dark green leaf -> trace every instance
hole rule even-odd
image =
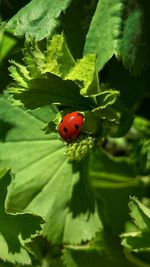
[[[75,59],[80,58],[83,56],[83,49],[85,41],[86,34],[88,30],[89,25],[95,10],[98,0],[85,0],[79,1],[81,0],[74,0],[64,14],[62,16],[62,21],[63,29],[67,42],[69,48]]]
[[[110,235],[108,236],[103,236],[100,232],[98,236],[98,237],[95,241],[90,244],[78,246],[68,246],[64,249],[64,253],[63,258],[65,265],[68,267],[99,267],[100,265],[108,267],[112,266],[113,267],[130,267],[134,266],[127,261],[124,256],[120,246],[116,239]]]
[[[125,2],[122,0],[114,0],[116,1],[109,0],[107,1],[103,0],[99,0],[96,10],[87,35],[84,51],[84,53],[96,53],[98,57],[97,64],[99,70],[101,70],[104,66],[110,59],[114,55],[119,58],[121,58],[125,67],[128,68],[131,73],[135,75],[140,74],[149,64],[150,55],[149,51],[150,37],[149,25],[150,7],[149,3],[140,1],[130,0]]]
[[[112,156],[105,152],[106,151],[101,150],[96,152],[91,155],[90,170],[89,174],[90,180],[95,190],[97,197],[103,198],[107,206],[107,210],[110,221],[111,226],[114,233],[119,233],[124,230],[124,226],[125,222],[129,219],[128,212],[128,207],[129,195],[132,194],[136,195],[140,195],[143,190],[142,184],[135,177],[135,173],[134,164],[129,158],[125,157],[118,157]],[[121,145],[121,139],[120,141],[120,147],[118,152],[119,154],[122,148]]]
[[[126,4],[125,5],[123,21],[123,29],[120,52],[123,63],[126,68],[128,68],[131,73],[135,75],[139,74],[149,65],[150,57],[149,44],[150,46],[150,31],[148,26],[150,21],[149,16],[150,18],[150,3],[146,1],[140,1],[128,0]]]
[[[133,232],[129,233],[126,233],[121,235],[122,240],[121,244],[129,250],[131,251],[138,252],[150,252],[150,236],[146,234],[139,232]]]
[[[90,104],[92,102],[88,99],[80,95],[80,91],[79,88],[74,82],[70,81],[64,81],[60,78],[52,74],[47,74],[46,76],[44,75],[39,78],[32,80],[29,81],[27,90],[24,90],[24,88],[10,87],[10,92],[12,92],[15,98],[20,100],[24,103],[26,107],[33,109],[37,107],[44,106],[53,103],[62,103],[63,105],[76,107],[76,109],[82,109],[83,107],[87,108]]]
[[[103,0],[99,0],[96,10],[89,28],[89,30],[86,37],[86,41],[84,50],[84,54],[90,53],[94,53],[98,55],[97,64],[98,70],[101,70],[107,62],[114,54],[118,55],[119,53],[119,36],[121,33],[122,19],[123,5],[123,1],[117,0],[106,0],[108,1]]]
[[[13,216],[15,215],[6,214],[5,211],[5,199],[7,191],[7,187],[11,180],[9,172],[6,170],[0,169],[0,245],[1,243],[0,257],[2,260],[10,262],[16,264],[14,263],[27,264],[31,264],[31,255],[29,254],[25,248],[25,241],[31,239],[32,236],[37,234],[38,233],[36,232],[41,230],[41,228],[40,224],[42,223],[41,218],[38,217],[30,214],[19,215]]]
[[[131,218],[135,224],[138,230],[127,233],[125,233],[121,235],[122,241],[122,245],[131,251],[138,252],[150,252],[150,209],[143,204],[137,199],[134,197],[132,197],[130,202],[129,205]]]

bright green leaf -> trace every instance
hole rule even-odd
[[[29,72],[25,66],[18,63],[14,61],[11,61],[11,66],[9,67],[10,75],[13,79],[17,83],[19,87],[23,87],[27,89],[28,87],[28,82],[30,79]]]
[[[27,251],[25,248],[25,241],[30,239],[33,235],[36,235],[37,231],[41,231],[41,218],[39,218],[30,214],[16,215],[16,216],[8,214],[5,213],[5,199],[7,191],[7,187],[11,180],[10,178],[10,174],[6,170],[0,169],[0,242],[1,246],[0,253],[0,257],[2,260],[10,262],[16,264],[14,263],[27,264],[31,264],[31,256]]]
[[[81,92],[80,90],[81,95],[89,96],[98,94],[100,90],[99,88],[98,75],[96,69],[96,55],[92,54],[88,54],[82,59],[78,60],[74,68],[70,71],[66,77],[66,79],[68,79],[74,81],[79,82],[79,83],[81,87]]]
[[[59,77],[65,78],[66,75],[75,64],[75,62],[67,46],[65,39],[63,35],[57,35],[57,34],[52,37],[52,39],[48,39],[46,43],[46,49],[45,51],[41,51],[40,47],[40,43],[36,43],[36,42],[30,39],[25,41],[25,48],[23,49],[24,61],[29,71],[31,77],[34,78],[39,77],[41,73],[42,74],[46,73],[50,73],[54,74]]]
[[[14,34],[19,35],[23,35],[30,36],[36,39],[37,41],[42,39],[48,36],[51,36],[56,29],[60,24],[60,17],[62,12],[64,12],[69,5],[70,4],[70,0],[60,0],[56,1],[46,0],[32,0],[30,3],[23,8],[12,18],[8,21],[7,26],[9,28],[13,30]]]
[[[10,185],[7,201],[7,211],[16,213],[21,212],[30,212],[42,216],[47,221],[44,226],[43,233],[52,243],[79,243],[83,240],[90,240],[98,230],[103,228],[99,215],[98,207],[87,183],[87,175],[84,170],[87,163],[85,162],[75,165],[69,164],[65,155],[64,156],[65,149],[62,142],[58,139],[58,134],[44,135],[41,129],[44,125],[43,120],[43,111],[45,108],[33,112],[28,113],[20,109],[9,104],[6,100],[0,99],[1,110],[0,111],[0,119],[6,127],[2,140],[6,142],[0,144],[0,164],[6,166],[10,166],[16,174],[14,182]],[[48,108],[46,118],[55,112]],[[41,110],[42,116],[39,115]]]
[[[63,35],[54,35],[51,41],[50,39],[47,44],[47,48],[45,52],[45,61],[43,65],[43,70],[41,65],[40,67],[41,71],[43,73],[49,72],[54,74],[60,77],[65,78],[66,74],[67,75],[71,68],[75,66],[75,61],[72,56],[68,48]]]
[[[91,55],[88,55],[76,63],[73,59],[67,47],[64,37],[61,35],[54,35],[51,41],[47,41],[47,49],[44,51],[40,50],[39,45],[36,43],[26,41],[24,51],[23,49],[25,65],[22,65],[13,61],[11,63],[10,69],[10,74],[15,82],[14,84],[10,85],[9,92],[13,94],[15,98],[20,100],[28,107],[33,109],[34,108],[53,103],[59,103],[68,106],[75,106],[78,110],[85,108],[85,109],[92,104],[92,100],[80,95],[83,89],[85,95],[89,95],[98,93],[98,84],[97,75],[95,67],[95,56]]]

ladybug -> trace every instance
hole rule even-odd
[[[68,143],[73,141],[77,139],[80,134],[82,126],[83,126],[83,115],[80,113],[75,111],[67,114],[63,117],[59,125],[58,126],[58,131],[61,137],[64,141],[68,142]]]

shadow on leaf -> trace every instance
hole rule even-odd
[[[22,247],[22,241],[20,240],[25,240],[29,238],[30,238],[30,236],[41,230],[41,225],[40,225],[42,222],[41,218],[37,216],[33,216],[32,214],[23,214],[15,215],[7,214],[5,211],[5,200],[7,192],[7,188],[10,182],[11,182],[11,178],[9,172],[7,172],[0,180],[0,219],[0,235],[6,244],[8,251],[8,253],[16,254],[17,252],[21,253]]]
[[[90,187],[89,183],[88,185],[88,180],[87,176],[86,169],[84,166],[82,169],[82,164],[83,166],[84,162],[79,162],[81,163],[74,163],[73,168],[73,172],[76,172],[80,170],[80,178],[73,188],[72,197],[69,205],[69,209],[71,210],[73,217],[75,217],[82,213],[82,214],[86,214],[87,213],[90,217],[90,214],[95,212],[95,199]]]
[[[5,142],[7,135],[10,130],[16,126],[12,124],[4,121],[2,120],[0,120],[0,142]]]

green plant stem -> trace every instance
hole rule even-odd
[[[139,179],[135,178],[131,179],[127,177],[123,176],[123,177],[118,175],[105,173],[94,172],[90,172],[89,176],[90,176],[91,181],[94,187],[101,187],[110,188],[108,187],[115,188],[119,188],[134,187],[138,186],[140,182]]]

